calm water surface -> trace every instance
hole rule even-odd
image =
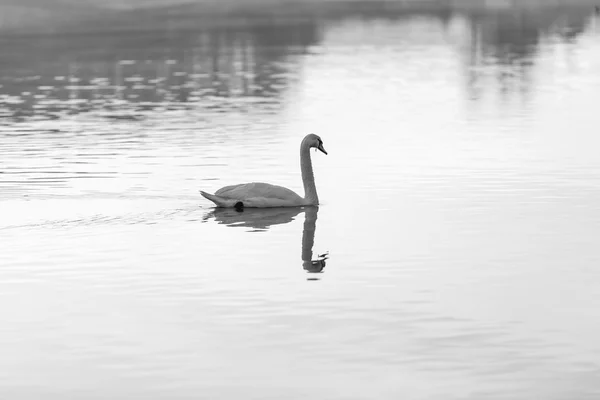
[[[86,35],[10,36],[2,37],[0,149],[0,397],[8,399],[399,399],[596,399],[600,397],[600,252],[596,246],[600,230],[600,74],[600,19],[587,9],[550,11],[501,11],[410,14],[387,18],[342,18],[249,28]],[[283,185],[302,193],[298,153],[301,138],[309,132],[320,134],[330,155],[312,153],[321,207],[295,210],[215,211],[197,190],[213,191],[224,185],[257,180]]]

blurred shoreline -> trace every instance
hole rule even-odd
[[[457,12],[480,13],[537,10],[537,11],[579,8],[583,10],[591,10],[600,5],[600,1],[584,0],[327,0],[231,0],[227,1],[211,0],[106,0],[102,2],[86,0],[0,0],[0,31],[4,34],[29,35],[140,31],[160,29],[172,30],[189,29],[206,29],[225,26],[232,27],[279,23],[284,24],[320,19],[340,19],[359,16],[376,17],[392,17],[407,14],[451,14]]]

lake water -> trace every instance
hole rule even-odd
[[[598,399],[600,395],[600,251],[596,245],[600,232],[600,17],[587,8],[568,7],[555,9],[434,11],[341,16],[232,28],[148,30],[125,33],[6,35],[0,40],[3,61],[0,67],[0,397],[4,399],[551,399]],[[298,152],[300,141],[308,132],[320,135],[329,154],[312,153],[320,208],[246,211],[217,210],[197,192],[236,183],[262,181],[286,186],[302,194]]]

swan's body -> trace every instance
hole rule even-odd
[[[284,187],[260,182],[254,182],[243,184],[233,185],[224,187],[216,191],[214,195],[209,194],[201,191],[201,194],[206,198],[212,201],[219,207],[235,207],[240,202],[242,203],[241,207],[290,207],[307,205],[302,197],[291,190]]]
[[[257,182],[227,186],[216,191],[214,195],[201,191],[200,192],[203,196],[213,202],[219,207],[233,207],[237,208],[244,207],[260,208],[275,207],[292,207],[314,205],[318,205],[319,201],[316,189],[310,154],[310,148],[316,148],[326,154],[322,140],[317,135],[309,134],[303,140],[300,147],[301,170],[305,193],[305,197],[302,197],[293,191],[284,187],[265,183]]]

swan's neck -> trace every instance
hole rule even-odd
[[[312,205],[318,205],[319,201],[315,184],[314,176],[310,154],[310,146],[303,141],[301,145],[300,151],[301,171],[305,194],[304,198],[307,204]]]

